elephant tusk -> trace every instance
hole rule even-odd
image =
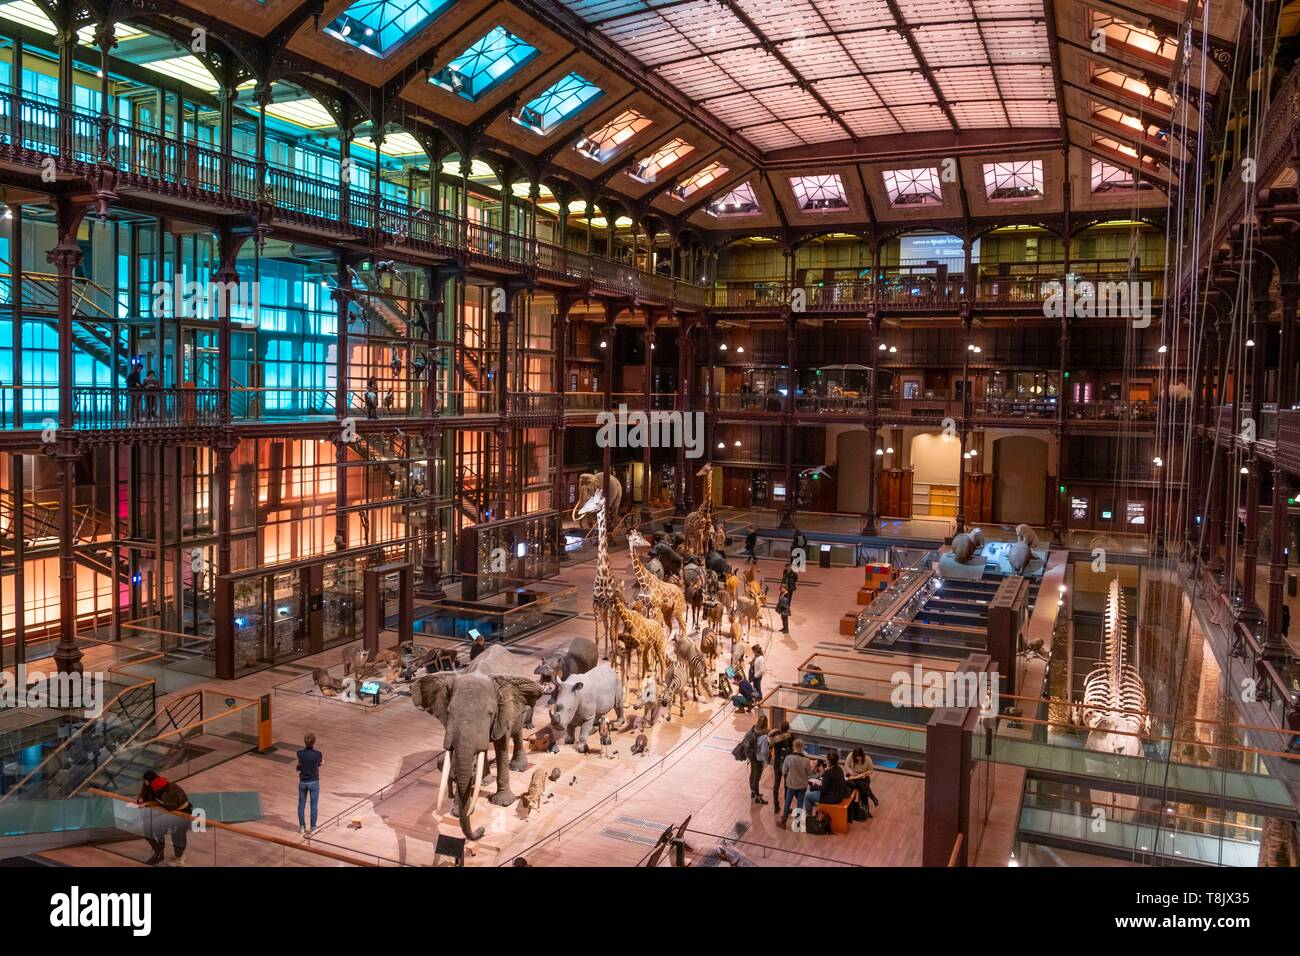
[[[437,797],[434,809],[435,815],[441,815],[444,801],[450,789],[450,777],[452,770],[453,750],[447,750],[444,755]]]
[[[478,797],[482,782],[486,757],[486,750],[479,752],[475,765],[474,776],[474,781],[468,803],[464,809],[467,816],[472,813]]]

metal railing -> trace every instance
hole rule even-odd
[[[77,429],[150,428],[178,426],[219,426],[230,422],[228,394],[225,390],[208,388],[119,388],[106,387],[77,387],[73,389],[74,423]]]

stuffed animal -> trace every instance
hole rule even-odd
[[[550,751],[556,747],[555,734],[551,727],[547,726],[537,731],[528,738],[528,749],[532,752],[546,752]]]
[[[635,739],[631,749],[631,754],[638,755],[646,753],[648,746],[648,739],[645,733],[639,733]]]
[[[329,674],[326,669],[317,667],[313,670],[312,675],[314,681],[321,694],[328,697],[335,697],[344,690],[343,682]]]
[[[529,787],[521,799],[524,803],[529,813],[539,809],[545,793],[545,785],[547,781],[547,773],[543,768],[538,768],[532,774]]]

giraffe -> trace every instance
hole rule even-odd
[[[625,684],[631,667],[631,658],[634,651],[639,653],[641,677],[645,675],[652,663],[657,681],[662,678],[666,662],[666,643],[665,624],[655,617],[649,617],[628,606],[620,593],[616,591],[613,603],[616,612],[627,628],[623,643],[628,659],[622,676]]]
[[[700,505],[686,516],[684,524],[685,546],[688,552],[693,552],[701,556],[707,553],[712,539],[713,527],[713,508],[711,475],[712,465],[707,463],[697,471],[697,477],[704,477],[704,486],[703,499]]]
[[[597,551],[595,576],[593,582],[592,602],[596,625],[596,642],[599,647],[603,636],[606,659],[612,659],[615,641],[615,626],[614,595],[621,590],[612,572],[609,561],[606,515],[603,494],[596,490],[581,507],[574,508],[573,519],[580,520],[583,515],[594,514],[597,532]]]
[[[633,567],[639,586],[649,599],[653,608],[657,608],[664,618],[665,624],[670,626],[674,619],[682,635],[686,633],[685,613],[686,603],[682,588],[670,582],[660,580],[641,562],[637,549],[648,546],[648,541],[634,528],[629,530],[627,539]]]

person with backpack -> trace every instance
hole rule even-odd
[[[749,779],[752,803],[759,805],[766,805],[768,801],[760,794],[760,786],[763,769],[770,751],[768,728],[768,717],[764,714],[760,714],[747,735],[750,741],[746,755],[749,762]]]
[[[793,735],[788,721],[783,721],[779,729],[770,731],[768,737],[769,762],[772,768],[772,796],[773,812],[779,816],[781,812],[781,795],[782,765],[785,759],[793,750]]]
[[[163,861],[165,854],[165,836],[171,833],[176,866],[184,865],[188,834],[191,823],[189,818],[177,814],[189,814],[193,808],[184,789],[153,771],[146,771],[137,801],[138,806],[149,808],[157,807],[159,812],[152,813],[145,827],[145,838],[153,852],[151,857],[146,861],[147,865],[157,865]]]

